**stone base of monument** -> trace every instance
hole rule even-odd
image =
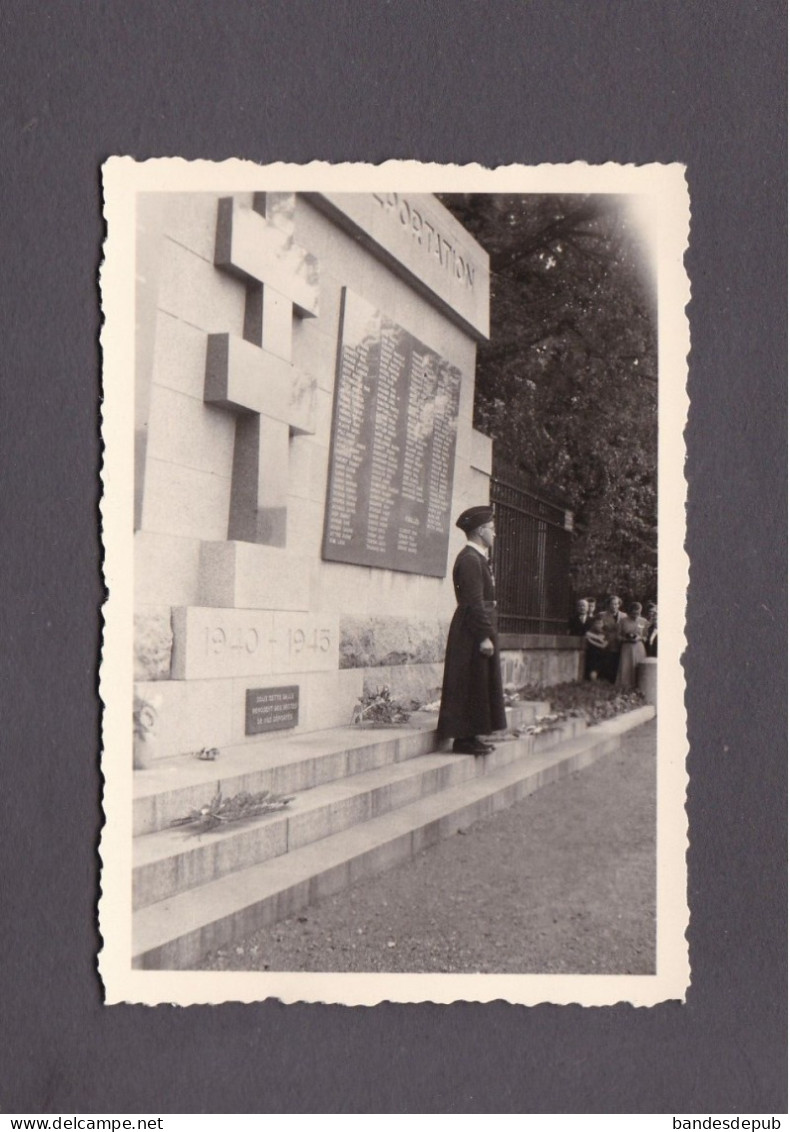
[[[255,746],[224,748],[216,762],[170,758],[134,775],[134,890],[133,965],[149,969],[191,969],[211,950],[294,913],[311,903],[405,860],[456,831],[585,766],[618,747],[624,733],[654,716],[654,707],[646,706],[589,729],[578,719],[566,720],[543,732],[508,738],[483,760],[436,750],[435,714],[417,713],[407,728],[379,733],[342,728]],[[209,803],[218,788],[227,798],[245,789],[251,793],[266,789],[294,798],[285,811],[197,836],[169,823]],[[519,722],[535,722],[536,705],[518,704]]]

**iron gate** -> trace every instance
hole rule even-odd
[[[491,501],[495,508],[496,538],[494,550],[494,560],[499,632],[525,634],[563,634],[567,632],[571,591],[570,586],[570,557],[572,534],[572,513],[564,508],[499,478],[491,477]]]

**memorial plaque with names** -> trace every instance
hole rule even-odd
[[[323,548],[323,559],[442,577],[446,574],[461,372],[372,305],[344,289]]]
[[[266,688],[248,689],[246,695],[245,735],[251,735],[275,730],[296,727],[299,721],[299,685]]]

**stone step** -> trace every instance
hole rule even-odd
[[[291,795],[352,775],[426,754],[436,748],[436,713],[418,712],[413,715],[407,727],[387,728],[348,727],[283,738],[268,737],[260,742],[223,747],[216,761],[203,761],[192,756],[180,755],[160,760],[148,769],[135,771],[133,782],[133,833],[135,837],[169,828],[171,821],[205,805],[219,788],[225,798],[243,791],[255,793],[265,790],[284,795]],[[508,710],[509,727],[524,726],[550,711],[550,703],[522,702]]]
[[[656,709],[649,705],[585,730],[583,734],[550,746],[555,731],[516,739],[513,744],[524,756],[444,790],[303,847],[138,910],[133,919],[133,965],[139,969],[191,969],[209,951],[297,912],[308,904],[403,861],[477,820],[511,804],[540,788],[586,766],[603,755],[619,747],[623,733],[653,718]]]
[[[296,794],[288,808],[267,816],[197,835],[187,827],[170,828],[135,838],[133,850],[133,907],[140,908],[296,849],[480,775],[487,774],[534,750],[543,750],[584,730],[583,720],[569,720],[551,730],[527,738],[526,744],[505,738],[498,743],[496,751],[482,760],[448,753],[430,753],[353,774]]]
[[[435,749],[436,715],[424,714],[411,727],[392,729],[340,728],[281,739],[224,747],[215,761],[202,761],[194,757],[178,756],[165,760],[146,770],[136,771],[134,777],[133,830],[135,837],[169,827],[171,821],[201,807],[220,789],[225,797],[244,790],[254,794],[266,789],[278,794],[291,795],[358,773],[418,756]]]

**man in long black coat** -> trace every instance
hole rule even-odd
[[[494,542],[493,509],[488,506],[478,506],[464,511],[455,524],[467,534],[467,544],[458,555],[452,569],[457,605],[450,627],[446,651],[442,697],[437,730],[440,739],[454,738],[453,751],[481,756],[495,749],[479,737],[506,728],[506,721],[497,635],[493,577],[488,562],[488,553]]]

